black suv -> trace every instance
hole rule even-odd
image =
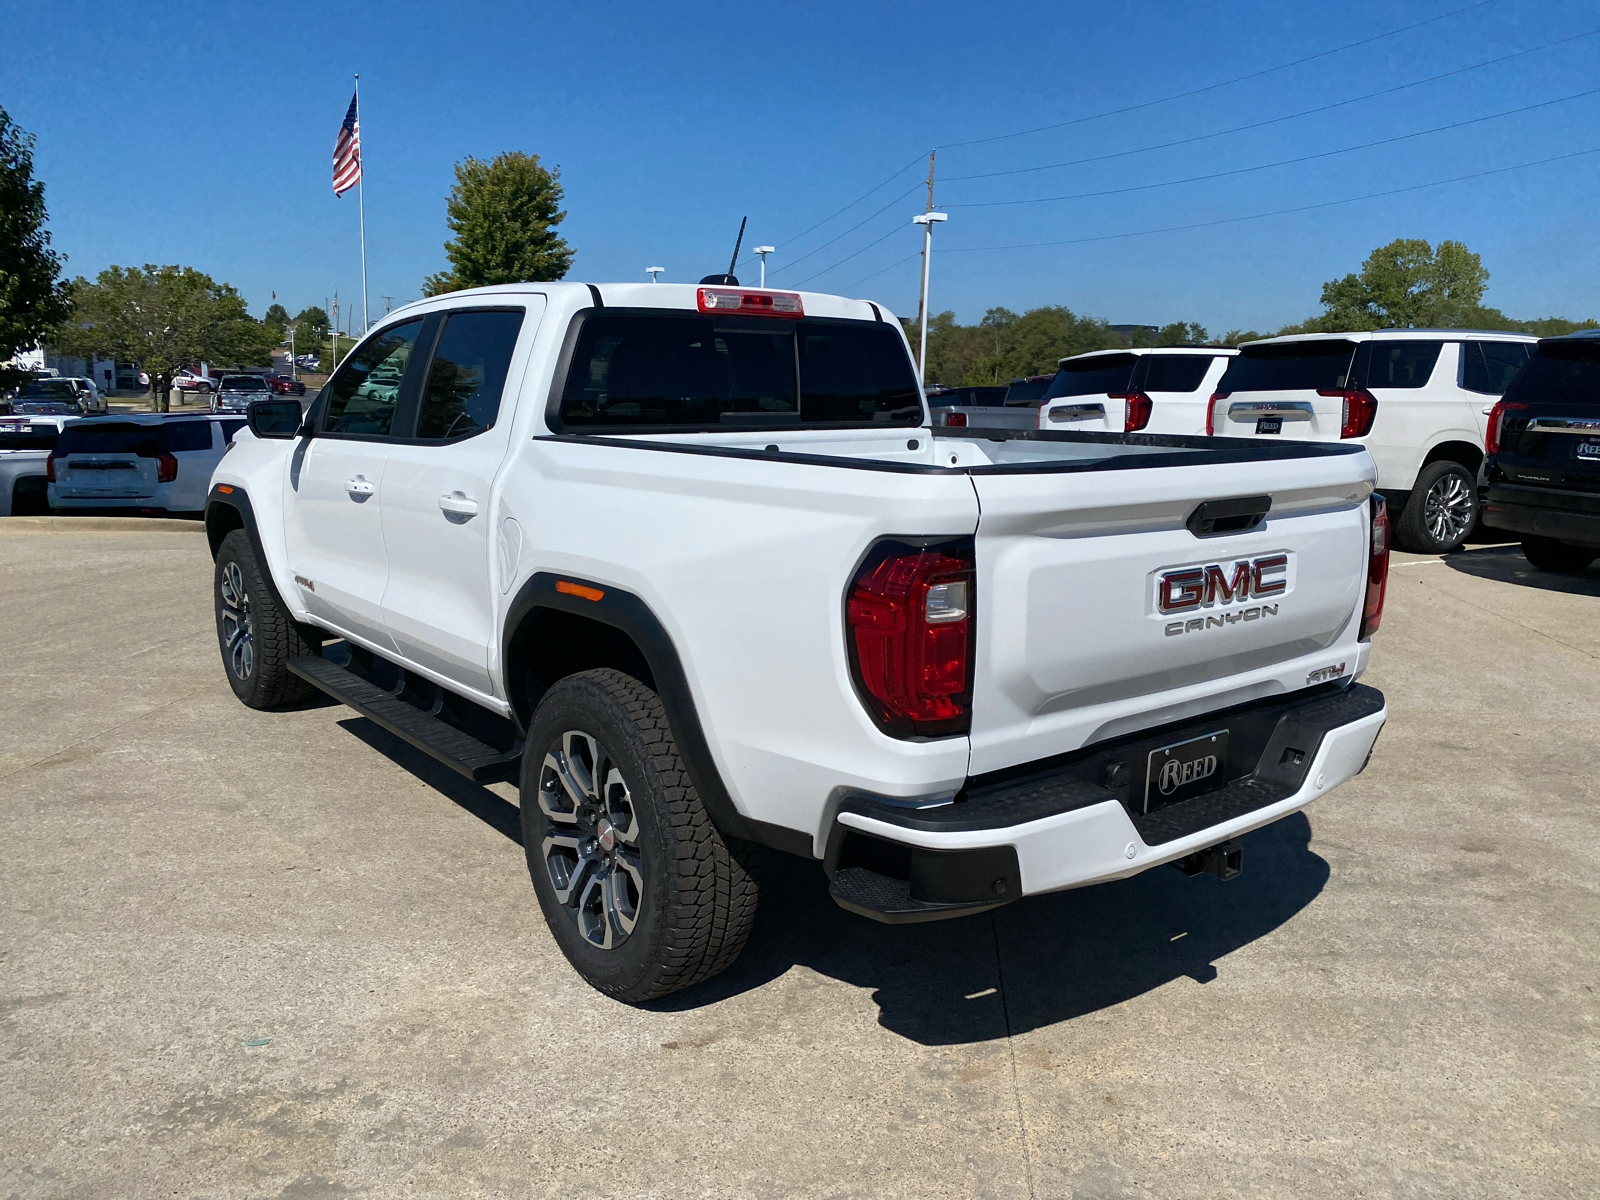
[[[1600,553],[1600,330],[1540,340],[1531,359],[1521,368],[1488,419],[1481,511],[1486,524],[1521,535],[1524,554],[1536,568],[1563,573],[1582,572]]]

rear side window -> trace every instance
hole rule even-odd
[[[190,451],[212,450],[212,423],[208,421],[183,421],[166,425],[162,428],[166,448],[171,452]]]
[[[1200,355],[1164,355],[1157,354],[1145,356],[1146,373],[1141,390],[1157,392],[1192,392],[1199,389],[1213,361],[1212,357]]]
[[[1367,383],[1368,388],[1422,388],[1428,383],[1442,348],[1442,341],[1402,341],[1374,340],[1371,344]]]
[[[486,431],[495,424],[512,355],[523,318],[523,311],[496,311],[460,312],[449,314],[436,345],[423,392],[417,437],[424,439],[464,438]]]
[[[1600,344],[1589,344],[1589,338],[1583,341],[1542,343],[1537,348],[1524,369],[1517,374],[1505,393],[1504,399],[1510,403],[1588,406],[1600,409]]]
[[[1333,339],[1246,346],[1230,362],[1218,385],[1218,392],[1321,390],[1343,389],[1347,386],[1356,343]]]
[[[320,424],[324,432],[357,436],[385,436],[391,432],[401,385],[422,321],[418,319],[391,327],[375,335],[353,352],[339,368],[327,386],[327,404]]]
[[[1502,395],[1516,374],[1528,360],[1531,348],[1526,342],[1463,342],[1462,386],[1467,390],[1490,395]]]
[[[149,457],[158,457],[163,451],[159,426],[122,423],[108,423],[90,426],[77,424],[69,425],[61,435],[57,448],[58,455],[131,453]]]
[[[807,320],[793,322],[608,311],[583,320],[563,387],[559,413],[563,426],[586,428],[690,429],[747,425],[760,426],[890,422],[916,425],[921,423],[921,400],[903,345],[891,327],[874,323]]]
[[[1139,357],[1132,354],[1109,354],[1064,363],[1042,396],[1044,400],[1072,396],[1123,393],[1128,392],[1133,372]]]

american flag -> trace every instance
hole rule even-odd
[[[333,189],[338,197],[362,180],[362,171],[358,107],[359,95],[354,95],[339,132],[333,158]]]

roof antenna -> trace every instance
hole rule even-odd
[[[742,218],[734,250],[727,273],[720,275],[710,275],[701,279],[700,284],[739,286],[739,282],[732,272],[737,262],[739,252],[748,217]]]

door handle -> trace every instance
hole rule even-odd
[[[439,497],[439,507],[446,514],[468,517],[475,515],[478,511],[478,503],[459,490]]]
[[[353,497],[364,497],[374,495],[376,486],[359,474],[346,483],[345,490]]]

